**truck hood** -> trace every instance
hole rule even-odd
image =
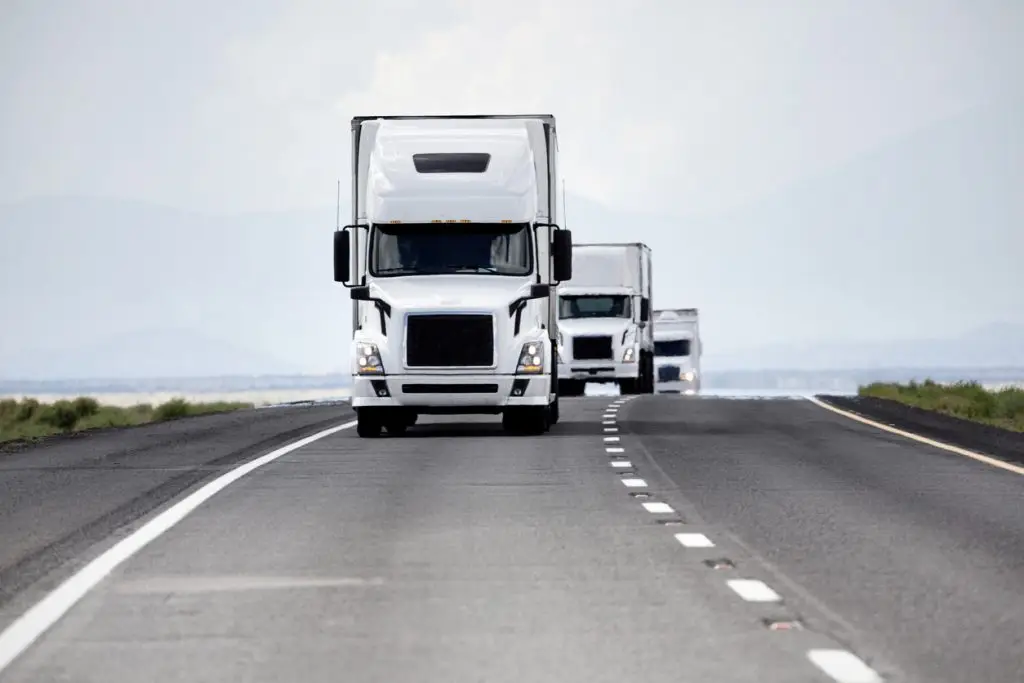
[[[528,294],[531,284],[530,278],[484,275],[459,275],[414,276],[376,280],[370,284],[371,294],[402,310],[424,309],[439,310],[454,310],[475,309],[491,311],[508,305],[521,296]]]

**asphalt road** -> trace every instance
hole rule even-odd
[[[456,426],[453,419],[427,420],[404,438],[361,440],[348,428],[280,456],[231,484],[118,566],[0,674],[0,681],[445,681],[788,681],[873,680],[862,660],[887,681],[1024,681],[1024,477],[872,429],[801,400],[749,401],[660,396],[635,398],[606,414],[612,396],[563,403],[563,421],[543,437],[505,437],[493,418]],[[0,629],[120,538],[152,528],[154,515],[240,462],[352,417],[344,407],[274,409],[109,434],[0,458]],[[770,629],[764,620],[796,621],[803,628]]]

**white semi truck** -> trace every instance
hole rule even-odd
[[[560,227],[556,125],[551,115],[364,116],[352,118],[352,223],[334,232],[334,278],[351,289],[353,337],[351,347],[352,399],[361,438],[403,433],[423,414],[501,414],[506,430],[518,433],[544,433],[559,417],[554,346],[559,333],[554,288],[572,277],[572,233]]]
[[[559,394],[569,396],[583,394],[587,382],[617,383],[621,394],[654,393],[654,340],[651,322],[652,302],[652,264],[650,247],[641,243],[593,243],[573,245],[573,278],[571,283],[558,287],[560,338],[559,351]]]
[[[699,331],[699,312],[697,308],[655,310],[654,317],[655,362],[657,375],[656,388],[657,393],[673,393],[698,394],[701,386],[701,375],[700,360],[702,353],[702,346]]]

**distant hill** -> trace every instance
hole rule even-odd
[[[208,377],[222,375],[294,374],[301,371],[301,367],[273,356],[185,330],[165,329],[122,334],[82,345],[56,343],[50,348],[41,347],[0,358],[0,378],[34,380],[66,380],[100,378],[140,379],[154,377]]]
[[[728,353],[705,353],[705,367],[721,370],[757,368],[767,370],[789,369],[810,370],[826,368],[836,370],[883,368],[1024,368],[1024,325],[993,324],[976,329],[968,334],[945,338],[930,338],[884,341],[830,341],[815,343],[774,344]]]
[[[331,279],[330,235],[334,224],[334,207],[284,213],[229,216],[204,215],[145,203],[101,199],[49,198],[0,207],[0,233],[5,241],[0,256],[0,305],[4,331],[0,336],[0,377],[181,376],[263,372],[322,372],[347,366],[340,344],[350,337],[347,293]]]
[[[747,366],[774,361],[788,350],[799,360],[809,349],[823,368],[830,366],[829,355],[810,340],[935,340],[934,359],[972,355],[988,362],[1013,362],[1020,357],[1009,339],[1002,347],[993,339],[980,348],[960,336],[999,320],[1024,325],[1024,267],[1024,137],[1020,133],[1024,102],[1018,99],[974,110],[893,141],[871,153],[780,192],[766,200],[721,215],[678,217],[610,209],[590,200],[568,197],[567,222],[577,241],[643,240],[652,247],[655,308],[699,307],[708,359],[725,353]],[[849,352],[872,364],[903,364],[919,341],[894,342],[889,355],[884,344],[857,341],[851,345],[871,350],[835,349],[840,356]],[[745,349],[770,348],[742,359]],[[681,159],[681,163],[699,165],[701,159]]]

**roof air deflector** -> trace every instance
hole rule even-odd
[[[419,153],[413,155],[413,162],[418,173],[484,173],[488,168],[491,156],[489,153]]]

